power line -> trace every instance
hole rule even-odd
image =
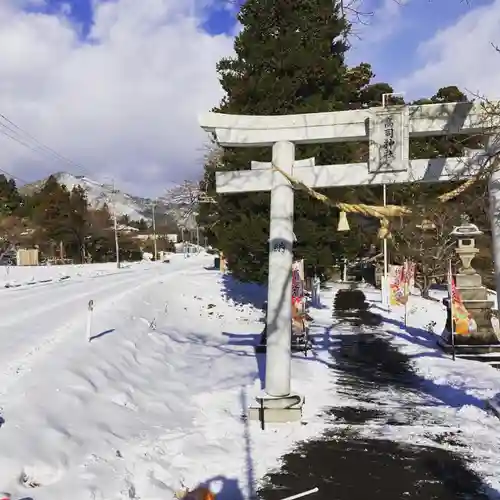
[[[5,132],[5,130],[0,129],[0,133],[18,143],[24,146],[34,152],[39,152],[39,149],[35,148],[28,143],[24,141],[18,137],[14,135],[8,134],[10,133]],[[0,122],[0,127],[7,128],[7,130],[10,130],[1,123]]]
[[[4,114],[0,113],[0,134],[12,140],[25,147],[33,152],[66,164],[81,171],[87,170],[79,164],[61,154],[54,149],[40,141],[30,133],[25,130],[15,123]],[[2,171],[13,178],[25,183],[25,181],[5,171]]]
[[[70,159],[64,156],[52,148],[43,143],[31,134],[19,126],[7,117],[4,114],[0,113],[0,118],[21,132],[30,139],[42,150],[46,151],[51,154],[58,159],[62,161],[78,168],[84,170],[82,166]],[[0,122],[0,126],[1,126],[14,133],[20,134],[11,128],[4,124]]]
[[[29,184],[29,182],[9,172],[5,170],[0,168],[0,174],[4,174],[9,177],[22,183],[23,184]]]

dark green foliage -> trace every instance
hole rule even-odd
[[[138,229],[141,231],[144,231],[148,229],[148,225],[144,218],[142,218],[138,221],[128,221],[128,225],[129,225]]]
[[[368,308],[368,304],[366,301],[366,297],[362,290],[356,289],[351,290],[347,289],[345,290],[340,290],[336,293],[334,301],[334,308],[335,312],[349,311],[354,310],[364,310]]]
[[[70,194],[66,188],[60,185],[54,176],[50,176],[40,191],[33,196],[32,203],[32,212],[31,217],[35,224],[43,228],[43,238],[56,242],[67,240],[71,232],[70,223],[71,214],[70,199]]]
[[[348,28],[330,0],[248,0],[242,8],[238,19],[244,28],[235,41],[236,58],[222,60],[217,67],[226,96],[221,104],[215,111],[239,114],[278,114],[335,111],[377,105],[383,93],[393,91],[388,84],[371,85],[372,73],[369,65],[363,64],[355,68],[347,68],[343,57],[347,48],[343,36]],[[232,273],[239,279],[261,281],[265,280],[267,275],[269,220],[269,193],[252,193],[218,197],[214,192],[214,161],[207,161],[204,183],[208,188],[208,192],[217,199],[218,204],[206,204],[201,207],[200,223],[211,229],[207,231],[210,242],[225,252]],[[347,246],[358,250],[359,245],[346,245],[345,236],[336,232],[338,212],[300,192],[295,193],[295,211],[296,257],[305,259],[308,266],[320,273],[333,264],[337,256],[345,251]],[[314,156],[318,164],[330,164],[360,161],[366,157],[367,148],[366,144],[349,143],[343,144],[314,145],[297,148],[296,159]],[[271,161],[271,149],[239,148],[225,150],[217,168],[231,170],[248,169],[252,160]],[[344,201],[353,190],[330,190],[323,190],[331,199]],[[368,243],[374,237],[357,230],[358,242]]]
[[[79,186],[75,186],[70,192],[63,186],[59,184],[55,176],[50,176],[41,189],[30,196],[21,197],[14,182],[0,175],[0,197],[2,201],[2,209],[0,213],[0,238],[2,247],[12,244],[20,244],[26,246],[38,245],[44,257],[69,258],[77,262],[114,260],[116,256],[113,225],[107,206],[99,210],[93,210],[89,206],[85,191]],[[120,234],[120,259],[136,260],[142,257],[138,242],[131,235]]]
[[[21,205],[22,199],[17,189],[14,179],[7,179],[5,175],[0,174],[0,215],[4,216],[11,215],[19,209]]]
[[[386,83],[374,83],[371,67],[364,63],[351,69],[346,66],[344,58],[347,48],[343,38],[348,27],[340,17],[331,0],[247,0],[241,8],[239,20],[243,28],[235,43],[236,57],[220,61],[217,68],[226,96],[214,111],[231,114],[270,115],[347,110],[381,106],[382,94],[393,92],[392,87]],[[249,169],[251,161],[271,161],[271,149],[247,148],[225,149],[219,153],[214,144],[213,154],[207,159],[202,187],[217,203],[202,204],[198,221],[204,227],[210,243],[222,250],[235,277],[243,280],[264,281],[268,275],[269,193],[253,193],[218,196],[215,192],[215,170],[234,170]],[[351,230],[346,233],[337,233],[338,211],[318,202],[302,192],[295,191],[295,232],[297,239],[293,254],[298,258],[304,258],[307,269],[321,274],[342,256],[350,260],[363,255],[373,243],[378,248],[377,231],[378,222],[352,216],[348,217]],[[346,143],[297,146],[296,159],[315,157],[317,164],[327,165],[367,161],[368,143]],[[417,138],[410,141],[410,159],[461,156],[464,147],[476,148],[481,145],[479,137],[444,137]],[[437,196],[453,189],[458,183],[441,184],[413,184],[388,187],[388,203],[418,206],[435,202]],[[333,201],[382,205],[382,186],[321,189]],[[455,86],[441,88],[431,99],[422,99],[412,104],[466,101],[466,96]],[[457,206],[468,206],[470,214],[486,215],[484,203],[475,203],[474,191],[470,190],[457,201]],[[404,103],[400,97],[394,97],[387,104]]]

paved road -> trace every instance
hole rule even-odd
[[[469,467],[466,461],[467,439],[462,437],[460,427],[451,417],[456,402],[454,394],[438,394],[413,372],[408,358],[391,346],[389,336],[373,324],[374,315],[364,324],[347,324],[345,329],[336,317],[333,322],[331,337],[333,343],[331,368],[336,381],[335,388],[339,405],[328,410],[325,416],[333,425],[331,430],[315,440],[300,444],[296,450],[283,457],[283,464],[280,470],[267,476],[267,485],[258,492],[260,499],[277,500],[318,486],[320,491],[309,498],[313,500],[443,500],[490,499],[499,497]],[[414,445],[394,441],[389,437],[399,435],[424,437],[430,446]],[[481,405],[480,401],[470,400],[469,405]]]
[[[96,314],[111,307],[117,302],[154,282],[167,276],[174,277],[191,265],[189,261],[180,259],[168,264],[151,264],[138,265],[123,271],[95,277],[86,277],[47,284],[43,286],[0,290],[0,397],[5,394],[9,387],[19,375],[28,370],[35,359],[52,348],[56,344],[85,334],[89,300],[94,300]]]

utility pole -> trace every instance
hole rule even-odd
[[[387,239],[385,236],[383,239],[383,272],[382,295],[382,305],[388,309],[386,310],[390,310],[390,295],[389,290],[388,267],[388,250]],[[395,93],[386,93],[382,94],[382,107],[385,107],[387,103],[387,97],[392,96],[404,96],[404,92],[398,92],[400,93],[393,92]],[[387,205],[387,185],[383,183],[383,206],[386,207]]]
[[[384,280],[382,292],[382,304],[388,308],[390,304],[389,290],[388,273],[388,252],[387,237],[383,237],[383,272]],[[383,206],[386,207],[387,205],[387,188],[386,184],[383,184]]]
[[[156,203],[156,198],[153,202],[152,209],[152,225],[153,233],[154,253],[154,260],[157,261],[157,244],[156,223],[155,211]]]
[[[112,204],[113,215],[114,229],[115,247],[116,257],[116,262],[117,268],[120,268],[120,258],[119,254],[120,250],[119,246],[118,229],[117,221],[116,204],[115,196],[116,192],[114,179],[113,178],[112,189],[112,193],[113,197]]]
[[[197,246],[197,251],[199,254],[200,250],[200,238],[199,231],[199,227],[197,224],[196,229]]]

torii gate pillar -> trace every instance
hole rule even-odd
[[[301,396],[291,393],[291,328],[292,306],[292,272],[294,235],[293,230],[294,194],[291,182],[275,169],[272,174],[270,213],[269,264],[268,287],[267,338],[265,393],[261,395],[260,408],[250,408],[250,418],[259,417],[258,411],[264,411],[264,419],[268,421],[286,421],[300,419],[303,400]],[[295,157],[295,145],[291,142],[281,141],[274,144],[272,150],[273,165],[292,176]]]

